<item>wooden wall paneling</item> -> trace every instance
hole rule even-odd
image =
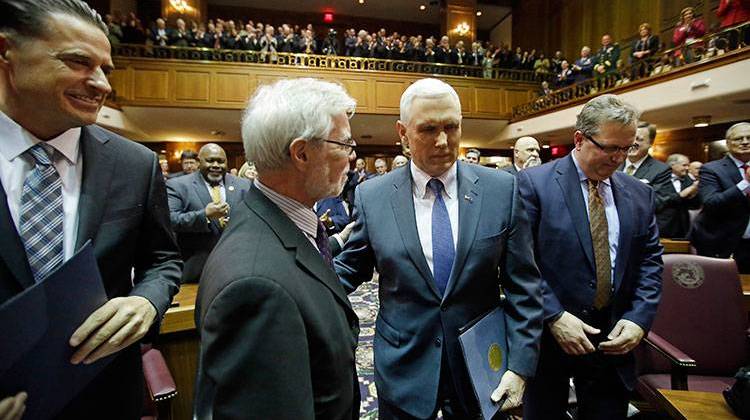
[[[392,113],[399,114],[399,109],[400,98],[407,85],[403,82],[398,81],[375,80],[375,109],[377,112]]]
[[[154,70],[147,68],[135,68],[133,80],[133,99],[138,100],[169,101],[169,93],[171,90],[169,71],[165,70]]]
[[[344,86],[350,96],[352,96],[357,102],[357,110],[365,111],[370,109],[371,104],[368,93],[368,85],[367,81],[363,80],[350,79],[344,78],[346,79],[340,79],[340,83]]]
[[[215,79],[213,85],[215,89],[214,97],[217,104],[244,104],[255,89],[254,79],[246,73],[241,73],[217,71],[212,75]]]
[[[475,87],[475,107],[474,111],[478,114],[498,114],[504,112],[501,108],[501,91],[497,89],[479,87]]]
[[[476,108],[475,99],[476,96],[474,87],[468,86],[457,86],[453,85],[454,88],[458,96],[461,105],[462,113],[472,113],[476,112]]]
[[[175,80],[174,99],[178,102],[196,102],[204,104],[209,104],[210,100],[210,96],[211,74],[207,71],[199,71],[175,70]]]
[[[116,69],[108,76],[108,80],[113,90],[115,98],[132,99],[132,92],[130,88],[134,85],[127,79],[132,76],[132,70],[126,68],[124,69]]]
[[[521,104],[526,103],[530,100],[532,95],[527,90],[509,89],[511,88],[505,90],[505,98],[504,103],[505,107],[504,112],[508,113],[512,112],[513,107]]]

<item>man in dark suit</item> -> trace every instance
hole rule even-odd
[[[517,139],[513,148],[513,164],[500,169],[515,176],[520,171],[527,168],[541,165],[542,163],[540,156],[540,147],[538,141],[534,137],[526,136]]]
[[[115,353],[114,360],[58,415],[62,418],[138,418],[141,414],[143,379],[139,341],[149,331],[155,332],[178,287],[181,263],[169,222],[164,184],[155,153],[142,146],[92,124],[111,89],[105,75],[113,68],[106,26],[98,14],[78,0],[44,1],[3,1],[3,17],[0,29],[0,137],[4,143],[0,155],[0,304],[40,281],[91,239],[108,301],[85,320],[68,341],[74,349],[71,364],[90,363]],[[19,397],[0,396],[0,407],[10,399]],[[18,322],[23,324],[26,314],[18,314]],[[38,247],[40,236],[45,246]]]
[[[635,382],[634,359],[631,352],[649,329],[655,315],[661,292],[662,251],[654,215],[654,192],[635,179],[616,170],[634,144],[638,111],[614,95],[603,95],[589,101],[578,116],[574,137],[575,149],[569,156],[519,173],[519,188],[534,231],[535,255],[541,272],[545,323],[537,375],[528,385],[524,402],[524,419],[563,419],[568,400],[569,377],[574,377],[580,419],[626,419],[629,393]]]
[[[292,420],[303,419],[338,420],[359,418],[359,390],[355,367],[358,320],[331,266],[331,254],[325,232],[312,208],[315,201],[340,194],[346,178],[349,155],[356,144],[351,137],[348,115],[354,111],[355,101],[338,85],[313,79],[289,79],[258,88],[243,117],[242,130],[247,157],[256,163],[258,176],[242,202],[233,211],[232,221],[206,263],[197,300],[196,314],[201,340],[195,407],[196,418],[240,418]]]
[[[700,195],[703,208],[694,223],[690,237],[691,241],[700,255],[724,258],[733,256],[741,273],[750,273],[750,122],[740,122],[727,129],[726,138],[730,153],[722,159],[704,164],[700,170]]]
[[[672,154],[667,159],[666,164],[670,167],[672,172],[670,180],[673,186],[673,193],[668,197],[660,211],[656,212],[660,238],[685,239],[690,229],[690,217],[689,210],[694,210],[700,208],[700,198],[698,194],[699,181],[692,181],[688,175],[689,159],[684,154]]]
[[[375,266],[379,274],[380,303],[374,345],[375,371],[380,419],[434,418],[440,409],[444,419],[477,418],[479,411],[458,340],[459,329],[499,305],[501,288],[506,297],[505,310],[510,350],[508,368],[491,397],[495,402],[507,395],[503,410],[520,405],[525,379],[534,375],[541,329],[541,297],[538,285],[538,271],[533,260],[531,234],[514,178],[498,171],[456,161],[461,134],[461,111],[458,96],[451,86],[436,79],[422,79],[409,86],[401,97],[400,118],[397,124],[400,140],[410,146],[412,163],[359,185],[355,196],[354,227],[342,253],[335,259],[336,272],[349,292],[372,278]]]
[[[167,175],[167,179],[179,177],[183,175],[187,175],[193,173],[198,170],[199,163],[198,158],[198,154],[194,151],[189,149],[181,152],[180,160],[182,171],[181,171]]]
[[[182,283],[194,283],[198,281],[208,255],[217,243],[230,219],[231,209],[239,205],[244,195],[250,189],[250,182],[227,173],[227,158],[224,150],[216,144],[210,142],[201,148],[198,155],[199,171],[166,181],[171,224],[174,231],[184,260],[184,268],[182,274]]]
[[[628,154],[627,159],[622,163],[618,169],[637,178],[642,182],[651,186],[655,190],[656,210],[658,213],[665,203],[673,193],[674,189],[671,183],[671,168],[663,162],[655,159],[648,154],[655,138],[657,130],[655,125],[644,122],[640,122],[636,132],[636,143],[639,148],[633,148]]]

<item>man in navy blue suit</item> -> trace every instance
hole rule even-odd
[[[654,190],[637,179],[616,170],[634,146],[638,110],[613,95],[603,95],[589,101],[578,115],[574,137],[575,149],[569,156],[518,173],[519,186],[535,237],[535,255],[541,273],[544,304],[544,329],[537,375],[528,384],[524,401],[524,419],[561,419],[567,406],[569,377],[574,377],[579,407],[579,418],[608,419],[625,419],[629,393],[635,382],[634,360],[631,352],[649,329],[655,315],[661,292],[662,253],[655,216]]]
[[[492,396],[495,401],[506,395],[505,409],[520,405],[526,379],[534,375],[541,332],[542,306],[538,271],[533,259],[531,232],[514,177],[504,172],[456,161],[461,137],[461,109],[458,96],[451,86],[437,79],[421,79],[407,88],[400,101],[400,119],[397,124],[399,138],[411,151],[412,163],[358,185],[355,197],[354,228],[344,250],[335,261],[336,272],[349,293],[362,283],[372,279],[374,267],[378,269],[380,308],[377,319],[374,343],[375,377],[379,400],[379,419],[434,419],[440,409],[445,420],[478,418],[479,405],[472,389],[458,339],[459,329],[500,304],[501,287],[506,299],[504,305],[509,343],[508,368]]]
[[[690,237],[699,254],[714,257],[727,258],[731,255],[736,261],[740,273],[750,273],[750,122],[740,122],[727,129],[726,137],[729,153],[725,158],[704,164],[700,170],[700,194],[703,207],[694,224]]]

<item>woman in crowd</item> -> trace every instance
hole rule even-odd
[[[690,7],[686,7],[681,11],[679,20],[673,34],[673,42],[675,47],[685,47],[676,50],[674,55],[678,63],[683,61],[689,63],[694,60],[694,56],[697,49],[702,48],[703,43],[694,41],[705,35],[706,31],[704,22],[700,19],[696,19],[694,8]]]
[[[632,54],[633,74],[632,79],[639,77],[643,77],[649,73],[653,62],[653,58],[656,52],[658,52],[660,45],[660,41],[658,36],[652,34],[652,30],[649,23],[642,23],[639,27],[639,37],[634,43],[632,49]]]

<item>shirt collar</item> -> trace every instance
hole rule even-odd
[[[257,178],[253,182],[256,187],[270,200],[282,210],[295,224],[299,229],[312,238],[317,238],[318,222],[318,218],[315,212],[310,208],[296,200],[277,192],[265,185]]]
[[[413,186],[418,198],[425,198],[427,191],[427,184],[431,178],[435,178],[441,181],[444,187],[444,191],[448,198],[454,198],[457,192],[457,187],[456,183],[457,177],[457,165],[455,161],[451,167],[438,177],[433,177],[428,174],[416,166],[412,160],[410,163],[410,168],[412,176]]]
[[[750,162],[745,163],[735,157],[730,153],[728,155],[733,161],[738,168],[741,168],[744,164],[750,165]]]
[[[43,142],[21,126],[5,114],[0,111],[0,136],[3,140],[3,146],[0,150],[0,154],[8,161],[12,161],[23,154],[29,149],[38,143]],[[45,142],[49,146],[56,150],[69,161],[74,166],[77,162],[79,151],[81,127],[75,127],[64,132],[56,137]]]
[[[647,154],[642,157],[642,158],[635,162],[631,162],[631,161],[626,159],[625,165],[625,169],[626,168],[632,165],[636,168],[636,170],[640,167],[645,160],[649,157],[649,156],[648,152]]]
[[[588,177],[581,168],[577,160],[575,150],[571,155],[578,174],[579,180],[581,182],[587,182],[589,178]],[[608,186],[610,185],[610,178],[606,178],[606,179],[599,181],[602,183]]]

